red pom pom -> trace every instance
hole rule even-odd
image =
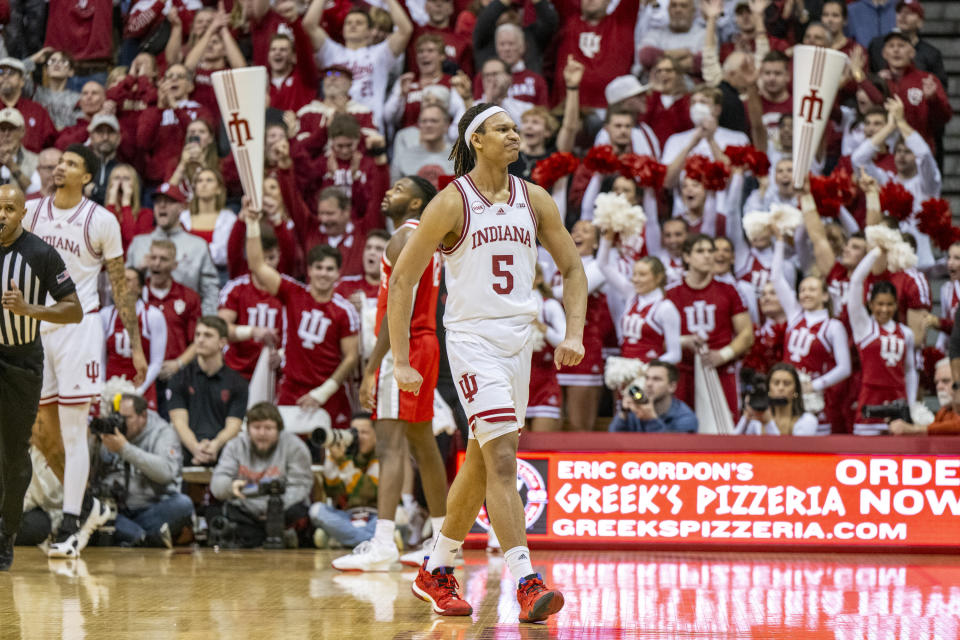
[[[584,160],[584,165],[593,172],[604,174],[618,173],[620,170],[620,160],[614,152],[612,145],[602,145],[591,148]]]
[[[728,158],[732,166],[737,167],[747,167],[749,158],[751,154],[753,147],[747,145],[741,146],[731,145],[724,148],[724,153]]]
[[[625,176],[634,179],[640,187],[661,190],[666,175],[667,167],[661,164],[651,157],[631,153],[621,156],[621,173]]]
[[[851,174],[844,169],[838,168],[828,177],[810,175],[811,194],[816,202],[818,212],[821,217],[829,217],[834,218],[838,216],[841,207],[845,205],[849,206],[855,199],[857,195],[857,190],[853,183]]]
[[[758,177],[768,175],[771,166],[767,154],[762,151],[755,149],[751,147],[751,152],[747,160],[748,166],[752,173]]]
[[[952,215],[949,202],[941,198],[932,198],[923,202],[918,217],[918,230],[930,236],[932,241],[945,252],[960,234],[952,225]]]
[[[706,156],[696,155],[688,158],[685,164],[685,172],[687,177],[703,184],[704,188],[711,191],[722,191],[726,186],[726,182],[729,177],[729,170],[726,165],[720,162],[712,162]]]
[[[901,221],[906,220],[913,213],[914,196],[903,185],[898,182],[891,180],[881,188],[879,196],[882,210],[887,212],[892,216]]]
[[[548,157],[538,161],[531,173],[531,180],[548,191],[552,189],[555,183],[561,178],[574,172],[577,168],[579,164],[579,159],[571,153],[565,152],[556,152]]]

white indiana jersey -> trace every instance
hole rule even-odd
[[[24,219],[24,226],[56,249],[62,258],[75,285],[84,313],[93,312],[99,308],[98,277],[106,260],[123,256],[120,226],[113,214],[85,197],[74,207],[67,209],[59,209],[53,205],[53,196],[26,202],[27,213]],[[53,329],[60,325],[43,322],[41,328]]]
[[[500,346],[508,353],[513,353],[524,346],[538,312],[538,304],[533,285],[538,254],[536,242],[537,228],[535,214],[531,207],[525,181],[510,175],[510,199],[504,203],[490,203],[478,190],[468,174],[452,182],[463,198],[463,230],[456,244],[450,249],[444,248],[447,296],[443,325],[449,330],[478,334]]]

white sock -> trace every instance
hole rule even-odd
[[[67,514],[80,515],[90,467],[89,448],[87,438],[87,419],[89,408],[87,404],[80,406],[57,406],[65,454],[63,512]]]
[[[456,554],[463,542],[450,539],[440,533],[438,533],[434,547],[430,554],[426,568],[429,573],[435,569],[443,567],[454,567]]]
[[[519,582],[519,580],[535,573],[532,566],[528,547],[522,546],[518,546],[512,548],[504,553],[504,558],[515,580]]]
[[[412,515],[416,512],[417,504],[412,494],[407,493],[403,493],[401,496],[402,503],[404,508],[409,515]]]
[[[444,520],[445,516],[435,517],[430,516],[430,520],[432,529],[432,538],[436,538],[440,533]]]
[[[375,527],[375,533],[373,539],[373,543],[385,546],[395,545],[394,536],[395,528],[395,524],[393,520],[389,520],[378,518]]]

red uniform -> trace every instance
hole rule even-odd
[[[960,304],[960,282],[952,280],[943,284],[941,290],[940,302],[941,306],[940,329],[944,334],[949,335],[952,331],[954,324],[954,320],[957,309]]]
[[[155,218],[152,210],[147,208],[140,208],[136,215],[134,215],[131,206],[123,206],[119,211],[116,205],[109,205],[106,208],[117,217],[120,224],[123,248],[125,253],[134,236],[151,232],[155,226]]]
[[[844,324],[848,324],[846,320],[847,316],[846,303],[847,296],[850,284],[850,275],[845,267],[839,262],[835,262],[826,279],[827,288],[831,298],[833,313],[835,317],[843,319]]]
[[[249,274],[228,281],[220,293],[219,308],[232,310],[237,314],[235,324],[269,328],[280,332],[283,306],[279,299],[254,285]],[[227,365],[248,380],[252,377],[257,361],[260,356],[262,345],[252,340],[230,342],[223,360]]]
[[[811,380],[815,380],[833,369],[837,364],[834,347],[827,335],[832,323],[841,323],[837,319],[822,314],[826,316],[818,321],[806,318],[806,314],[800,314],[787,326],[783,356],[783,360],[793,365],[797,370],[810,376]],[[848,418],[846,407],[850,404],[850,379],[846,378],[824,389],[824,410],[817,416],[821,424],[830,425],[833,431],[839,433],[845,431]],[[847,333],[841,325],[840,329]]]
[[[667,299],[671,300],[679,311],[681,320],[681,335],[698,335],[705,340],[709,349],[718,350],[729,345],[735,336],[732,318],[738,314],[748,312],[735,286],[713,279],[704,289],[693,289],[683,280],[667,288],[665,294]],[[685,349],[683,358],[678,365],[680,373],[677,390],[675,396],[694,408],[693,352]],[[736,417],[738,405],[735,364],[730,363],[717,370],[731,413]]]
[[[532,354],[530,382],[529,389],[529,398],[526,416],[532,418],[539,417],[561,419],[561,393],[554,358],[554,347],[545,338],[543,347]],[[547,325],[550,331],[548,315],[552,315],[558,319],[562,318],[563,312],[559,302],[552,299],[544,299],[539,315],[539,321]]]
[[[754,336],[754,342],[750,350],[743,358],[743,366],[761,373],[766,374],[773,364],[782,360],[784,356],[784,348],[786,323],[775,323],[768,317],[762,325],[755,327]]]
[[[112,307],[110,313],[105,334],[106,365],[105,370],[105,379],[123,376],[132,381],[137,373],[132,361],[132,351],[129,335],[123,325],[116,307]],[[153,336],[153,328],[147,320],[147,308],[141,300],[137,302],[137,316],[143,351],[149,359],[151,348],[151,340]],[[150,384],[142,395],[151,409],[157,410],[157,400],[155,384]]]
[[[286,357],[283,375],[277,400],[277,405],[294,405],[299,398],[327,380],[342,361],[341,339],[358,334],[359,318],[354,307],[345,299],[334,293],[330,301],[316,302],[306,285],[283,278],[276,296],[285,307],[286,327],[283,340]],[[345,428],[350,424],[351,408],[345,390],[342,386],[328,400],[324,407],[329,414],[334,427]]]
[[[630,73],[633,56],[634,28],[640,0],[622,0],[613,12],[604,16],[595,26],[585,21],[581,15],[575,15],[562,22],[563,26],[556,39],[556,67],[555,78],[562,79],[569,54],[589,69],[592,73],[585,74],[581,86],[581,104],[586,107],[603,108],[607,106],[603,91],[608,83],[616,77]],[[553,105],[562,102],[566,91],[563,81],[554,82]]]
[[[442,264],[440,254],[435,252],[420,278],[415,290],[409,332],[410,343],[409,356],[411,366],[421,374],[423,382],[418,395],[398,389],[391,375],[389,380],[377,373],[377,409],[374,417],[387,418],[413,423],[430,421],[433,417],[433,400],[439,372],[439,344],[436,333],[436,317]],[[381,275],[378,295],[375,331],[378,336],[386,316],[390,277],[392,272],[392,265],[384,252],[381,258]],[[419,224],[419,220],[407,220],[400,226],[415,229]],[[390,402],[385,403],[381,401],[380,394],[391,394]]]
[[[654,318],[658,307],[668,302],[663,298],[647,303],[641,307],[640,298],[635,298],[628,309],[623,314],[620,321],[622,338],[621,351],[621,357],[639,359],[647,363],[665,351],[664,330]]]
[[[193,341],[197,320],[202,316],[201,302],[197,293],[191,289],[173,280],[171,288],[163,298],[157,297],[151,289],[149,283],[143,287],[142,299],[151,306],[157,307],[163,313],[167,323],[167,343],[165,359],[169,360],[176,358],[183,353]]]
[[[912,345],[911,330],[905,325],[896,322],[889,331],[880,326],[876,320],[871,318],[871,332],[857,344],[863,370],[869,372],[863,377],[858,398],[858,408],[856,421],[858,425],[884,423],[883,419],[877,418],[869,419],[862,416],[862,407],[868,405],[880,405],[897,400],[905,400],[907,395],[906,382],[906,369],[908,353],[908,345]]]
[[[578,365],[562,367],[558,373],[558,380],[561,386],[601,386],[603,382],[604,360],[602,351],[608,334],[615,328],[609,310],[605,293],[597,291],[588,296],[583,338],[585,353],[584,357]]]
[[[736,279],[749,283],[759,295],[770,277],[770,271],[771,263],[765,264],[756,249],[751,248],[748,261],[745,266],[736,273]]]

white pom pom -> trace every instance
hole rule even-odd
[[[363,345],[363,354],[371,354],[377,342],[377,336],[374,330],[376,323],[376,316],[377,310],[375,306],[368,305],[364,305],[361,314],[361,325],[363,329],[362,333]]]
[[[606,360],[604,375],[604,380],[607,387],[614,390],[619,390],[626,384],[645,373],[646,366],[641,360],[614,356],[610,356]]]
[[[769,212],[761,211],[751,211],[744,215],[742,221],[743,228],[748,240],[752,242],[756,238],[764,233],[769,229],[771,222],[771,216]]]
[[[865,232],[868,248],[878,247],[886,252],[888,270],[892,272],[902,271],[916,266],[917,258],[910,245],[904,241],[900,232],[883,225],[873,225],[866,228]]]
[[[603,193],[598,195],[595,202],[593,223],[602,231],[612,231],[624,236],[634,236],[642,233],[646,220],[643,208],[637,205],[631,205],[623,195],[612,193]]]
[[[910,405],[911,420],[915,426],[922,427],[926,427],[936,419],[934,415],[927,406],[920,402],[915,402]]]
[[[545,333],[539,329],[539,327],[535,324],[532,329],[531,340],[533,352],[537,352],[543,350],[546,345]]]
[[[798,371],[798,375],[801,383],[801,387],[810,391],[803,393],[804,410],[815,415],[821,412],[825,406],[824,398],[822,392],[814,391],[810,385],[812,380],[808,373]]]
[[[785,204],[775,204],[771,206],[770,216],[771,218],[771,225],[776,227],[784,237],[792,236],[797,228],[803,223],[802,212],[798,209],[792,206]]]

